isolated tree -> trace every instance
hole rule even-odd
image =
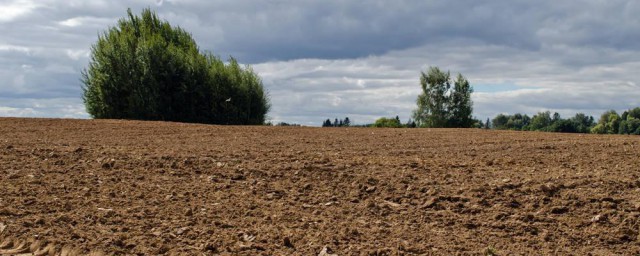
[[[491,127],[490,117],[489,119],[488,117],[484,125],[485,130],[486,129],[490,129]]]
[[[459,73],[455,81],[452,80],[449,72],[443,72],[437,67],[430,67],[427,73],[421,72],[420,80],[422,91],[417,100],[417,108],[413,114],[413,118],[420,126],[429,127],[456,127],[465,128],[472,127],[475,122],[472,117],[472,108],[471,93],[474,91],[468,81]],[[450,86],[453,81],[454,87]]]
[[[347,117],[345,117],[343,124],[345,127],[349,127],[351,124],[351,122],[349,118]]]
[[[231,58],[227,64],[210,54],[202,54],[189,33],[178,27],[173,27],[167,22],[159,19],[157,15],[149,9],[144,9],[139,17],[128,10],[128,17],[119,20],[116,26],[99,35],[98,41],[91,47],[91,58],[88,68],[82,72],[83,98],[88,113],[95,118],[159,120],[223,124],[263,124],[270,106],[268,96],[258,75],[249,68],[241,67],[235,59]]]

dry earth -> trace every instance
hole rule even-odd
[[[102,251],[107,254],[264,255],[478,255],[482,254],[525,255],[638,255],[640,251],[640,136],[613,136],[451,129],[299,128],[293,127],[233,127],[156,122],[0,118],[0,244],[0,254],[24,252],[59,253],[66,246],[85,253]]]

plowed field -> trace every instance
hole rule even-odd
[[[63,247],[86,253],[100,251],[107,254],[266,255],[447,255],[455,254],[553,255],[638,255],[640,251],[640,136],[594,135],[496,131],[473,129],[415,129],[244,127],[108,120],[64,120],[0,118],[0,244],[0,254],[42,251],[60,253]]]

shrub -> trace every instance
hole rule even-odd
[[[158,120],[221,124],[263,124],[267,113],[270,107],[269,100],[258,75],[248,67],[242,68],[235,59],[231,58],[227,64],[211,54],[201,53],[191,35],[179,27],[172,27],[168,22],[160,20],[150,9],[145,9],[140,16],[133,15],[128,9],[128,18],[120,19],[115,27],[110,28],[99,36],[97,43],[92,46],[90,66],[82,72],[83,98],[88,113],[94,118]]]

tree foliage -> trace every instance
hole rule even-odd
[[[346,119],[342,119],[338,120],[336,117],[335,119],[333,123],[332,123],[330,119],[327,119],[323,122],[322,127],[347,127],[351,126],[351,120],[347,117],[344,118]]]
[[[616,112],[612,110],[606,112],[602,114],[596,126],[592,130],[593,133],[606,134],[627,134],[640,135],[640,107],[639,107],[623,112],[622,116],[618,116]]]
[[[621,119],[615,110],[609,110],[602,114],[597,124],[591,130],[592,133],[601,134],[617,134],[620,124]]]
[[[157,15],[149,9],[144,9],[139,17],[128,10],[128,18],[120,19],[115,27],[110,28],[99,36],[97,43],[92,46],[90,66],[82,72],[83,98],[88,113],[95,118],[158,120],[222,124],[263,124],[270,107],[268,96],[264,89],[260,78],[250,67],[241,67],[233,57],[226,63],[209,53],[202,53],[189,33],[178,27],[173,27],[167,22],[159,19]]]
[[[420,80],[422,91],[417,100],[417,108],[412,115],[414,119],[421,127],[432,127],[436,128],[447,127],[456,127],[465,128],[472,127],[475,122],[472,117],[472,106],[471,95],[473,89],[467,80],[460,73],[453,82],[449,72],[442,72],[438,67],[430,67],[427,73],[421,72]]]
[[[498,114],[493,120],[493,128],[503,130],[532,131],[558,132],[573,133],[588,133],[594,124],[594,118],[578,112],[574,117],[567,119],[562,119],[559,113],[554,113],[552,116],[549,110],[544,112],[540,112],[532,117],[518,113],[513,115]]]
[[[377,119],[373,125],[373,127],[378,127],[383,128],[381,127],[388,128],[400,128],[403,126],[400,121],[398,117],[394,118],[389,118],[384,117]]]

